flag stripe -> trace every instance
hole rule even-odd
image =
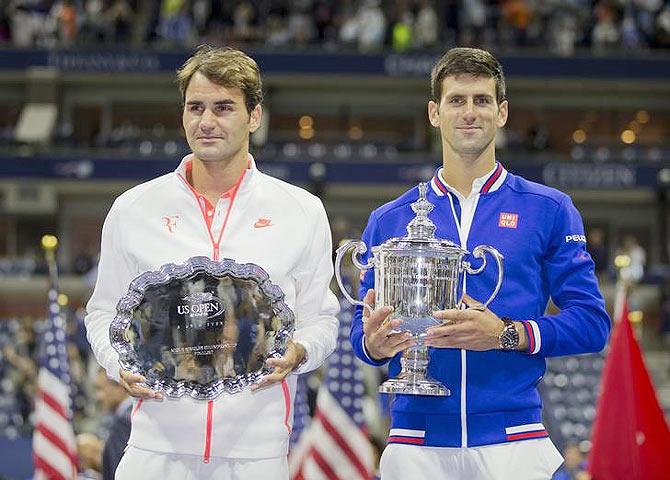
[[[332,468],[328,463],[321,455],[315,446],[310,453],[310,455],[328,479],[333,480],[338,480],[340,479]]]
[[[48,425],[51,430],[59,433],[60,436],[63,437],[67,444],[71,445],[71,450],[75,450],[75,441],[73,432],[68,418],[64,418],[57,412],[56,412],[47,404],[38,400],[35,405],[35,409],[36,425],[43,424]]]
[[[370,480],[374,466],[374,452],[366,430],[365,417],[363,411],[363,396],[366,392],[359,360],[354,357],[348,337],[354,312],[354,308],[345,301],[341,300],[340,322],[336,349],[325,364],[325,375],[317,393],[315,415],[308,428],[303,430],[299,437],[295,435],[289,457],[289,472],[291,480],[307,479],[312,480]],[[295,412],[294,434],[297,426],[304,426],[309,413],[306,404],[292,406]]]
[[[58,470],[54,468],[47,462],[43,459],[37,455],[33,455],[33,459],[35,470],[35,478],[44,478],[50,480],[67,480],[67,477],[63,476]],[[41,472],[42,475],[39,475],[38,472]]]
[[[510,440],[515,440],[531,438],[535,438],[544,437],[548,436],[546,430],[541,430],[543,431],[529,432],[510,435],[507,435],[507,440],[512,441]]]
[[[34,413],[33,450],[36,478],[42,478],[71,480],[77,476],[77,456],[74,433],[72,422],[70,378],[65,329],[66,324],[57,301],[58,295],[57,286],[57,270],[54,257],[47,257],[52,285],[48,292],[47,315],[47,325],[40,338],[39,349],[39,369]]]
[[[59,472],[63,478],[73,478],[76,474],[76,466],[68,455],[50,442],[47,438],[43,436],[41,432],[38,431],[33,433],[33,450],[37,456],[41,457],[43,461],[47,463],[52,468]]]
[[[61,417],[67,420],[69,418],[66,410],[63,405],[47,392],[40,388],[38,392],[39,397],[38,401],[42,401],[46,405],[53,411]]]
[[[75,464],[77,463],[77,458],[76,451],[71,448],[65,441],[54,432],[50,430],[47,426],[41,423],[36,426],[36,430],[48,441],[55,447],[62,451],[65,455],[69,457],[71,462]]]
[[[310,431],[312,446],[308,455],[311,455],[314,449],[318,450],[323,459],[327,461],[328,463],[338,476],[346,480],[351,480],[361,478],[368,478],[367,473],[361,477],[357,469],[342,450],[335,440],[325,428],[323,424],[319,419],[315,419],[312,423]],[[310,479],[310,470],[306,469],[306,477]]]
[[[42,368],[38,375],[39,387],[42,391],[49,392],[50,396],[57,402],[62,405],[69,405],[70,401],[70,388],[62,382],[52,371],[46,368]]]
[[[352,449],[368,461],[371,469],[372,467],[372,449],[368,437],[363,431],[346,413],[339,405],[328,389],[323,389],[319,391],[317,402],[317,410],[327,413],[332,424],[336,426],[341,435],[346,438]]]
[[[325,415],[319,409],[316,413],[316,417],[322,424],[324,428],[331,436],[335,441],[343,452],[345,454],[362,477],[366,477],[368,474],[368,469],[363,464],[347,442],[340,434],[335,427],[331,424],[326,415]]]

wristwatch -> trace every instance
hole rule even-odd
[[[502,331],[499,336],[499,345],[502,350],[508,351],[512,351],[517,349],[519,345],[520,341],[519,333],[513,321],[506,317],[503,317],[501,320],[505,323]]]

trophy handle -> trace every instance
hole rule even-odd
[[[482,259],[483,262],[479,268],[473,269],[468,262],[463,262],[464,269],[468,274],[473,275],[481,273],[486,267],[487,263],[485,253],[489,253],[495,260],[498,268],[498,277],[496,286],[491,295],[483,305],[484,307],[488,307],[489,303],[497,296],[502,284],[504,271],[503,262],[504,257],[498,250],[493,247],[485,245],[478,245],[472,252],[473,257]]]
[[[341,265],[343,257],[350,248],[354,247],[351,258],[352,258],[352,262],[356,268],[363,271],[367,270],[373,266],[373,262],[372,258],[367,264],[362,264],[357,257],[367,251],[367,247],[363,241],[357,240],[350,240],[336,250],[335,269],[335,276],[341,291],[344,296],[352,305],[365,307],[371,312],[373,311],[373,307],[362,301],[359,301],[349,294],[343,282],[341,274]]]

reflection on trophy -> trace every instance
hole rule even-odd
[[[401,371],[399,375],[383,383],[379,390],[384,393],[442,396],[450,395],[449,389],[441,383],[427,376],[429,357],[428,347],[422,344],[422,338],[426,336],[426,329],[442,323],[431,315],[434,311],[460,307],[459,286],[463,284],[463,274],[477,275],[486,269],[486,252],[495,258],[498,271],[497,285],[483,306],[488,306],[500,289],[503,277],[503,256],[493,247],[481,245],[473,249],[472,256],[484,262],[476,269],[462,258],[470,253],[449,240],[435,238],[436,226],[427,216],[434,207],[426,198],[427,183],[420,183],[419,188],[419,199],[411,205],[416,217],[408,224],[406,236],[389,239],[378,246],[372,247],[372,256],[366,265],[361,263],[358,256],[368,251],[363,241],[349,241],[338,249],[335,264],[336,278],[344,296],[353,304],[372,310],[371,306],[355,299],[348,293],[342,282],[341,273],[341,262],[347,251],[354,247],[351,258],[354,266],[360,270],[375,269],[375,308],[390,306],[394,309],[393,317],[402,320],[401,330],[411,332],[417,343],[403,352],[401,359]]]
[[[111,345],[118,351],[122,368],[146,376],[146,385],[173,397],[178,397],[186,393],[197,399],[212,399],[224,392],[237,393],[271,372],[265,360],[283,354],[294,328],[294,314],[284,302],[284,294],[277,285],[272,284],[267,273],[259,266],[252,264],[238,264],[229,258],[216,262],[204,257],[192,257],[182,265],[166,264],[156,271],[143,273],[132,282],[127,293],[117,306],[117,314],[110,328]]]

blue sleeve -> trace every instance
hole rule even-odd
[[[379,361],[372,359],[369,355],[365,347],[362,314],[363,310],[361,306],[357,306],[355,312],[350,333],[350,340],[354,351],[357,357],[366,363],[375,366],[380,366],[386,364],[390,359]],[[366,264],[372,257],[371,248],[382,243],[382,240],[375,212],[372,212],[367,225],[363,233],[362,239],[367,247],[367,251],[360,256],[361,263]],[[374,269],[373,268],[361,273],[361,279],[359,289],[359,299],[363,299],[368,290],[374,288]]]
[[[569,197],[565,196],[559,207],[553,225],[548,246],[543,263],[543,280],[548,287],[552,300],[560,310],[558,314],[542,316],[524,323],[529,339],[529,353],[547,357],[597,352],[605,347],[611,327],[610,319],[605,309],[605,303],[599,289],[593,261],[586,249],[586,240],[582,219]]]

